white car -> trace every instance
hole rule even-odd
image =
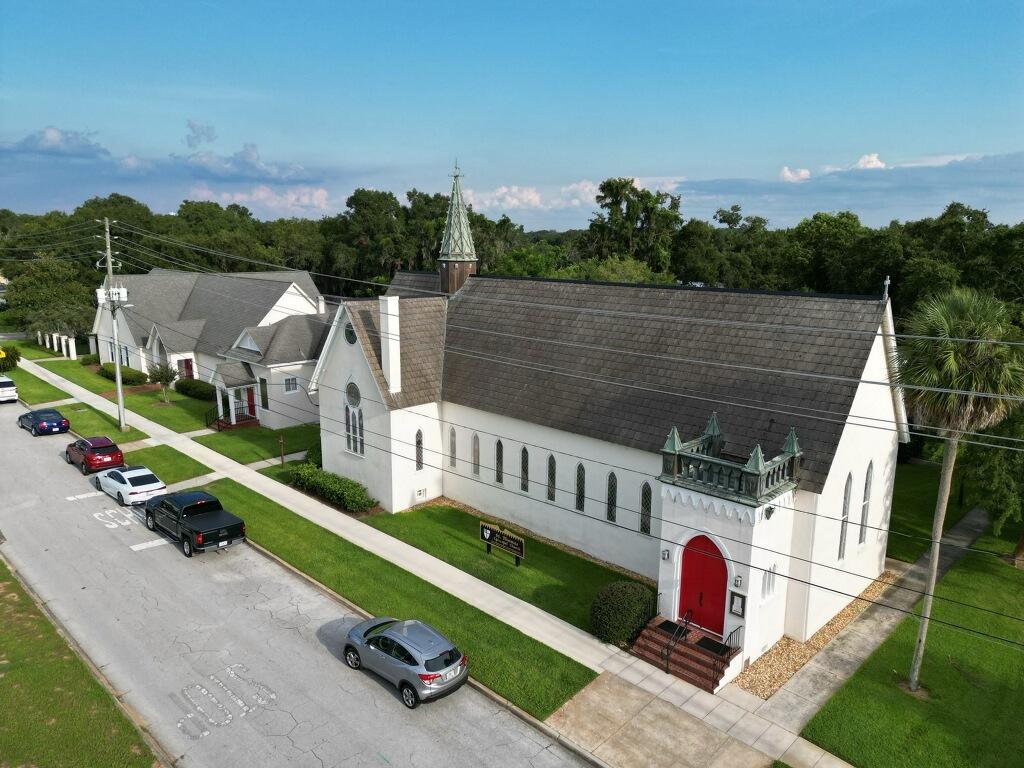
[[[95,476],[94,483],[98,489],[117,499],[118,503],[124,505],[140,505],[152,498],[166,493],[166,485],[158,479],[156,475],[144,466],[130,466],[101,472]]]
[[[18,398],[17,388],[15,382],[7,376],[0,376],[0,402],[17,402]]]

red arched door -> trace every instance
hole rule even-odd
[[[708,537],[700,535],[690,540],[684,548],[682,564],[679,614],[681,619],[690,609],[692,623],[721,636],[723,629],[726,595],[727,569],[722,553]]]

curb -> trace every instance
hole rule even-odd
[[[109,694],[116,705],[138,731],[160,765],[164,768],[170,768],[176,765],[177,759],[173,758],[150,730],[143,717],[129,704],[122,699],[123,694],[119,694],[107,677],[77,642],[61,620],[53,613],[28,582],[21,576],[19,571],[1,551],[0,558],[39,610],[54,627],[56,631],[76,655],[85,665],[91,674]]]
[[[606,763],[557,731],[482,684],[471,676],[467,682],[470,686],[507,710],[524,722],[542,733],[556,743],[597,768],[613,768]],[[364,618],[371,618],[371,614],[325,585],[285,561],[276,555],[247,537],[244,542],[264,557],[276,563],[308,583],[333,600],[343,605]]]

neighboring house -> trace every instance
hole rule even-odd
[[[342,302],[309,385],[320,400],[324,468],[361,482],[392,513],[443,495],[658,581],[660,615],[674,621],[687,616],[700,632],[734,648],[728,668],[716,672],[715,685],[723,684],[785,635],[803,642],[833,617],[883,570],[897,443],[909,439],[902,395],[896,387],[892,315],[887,299],[475,276],[472,243],[451,230],[470,231],[456,175],[438,275],[398,272],[387,297]]]
[[[166,363],[176,367],[180,378],[195,378],[216,384],[221,391],[217,405],[228,404],[221,414],[232,424],[239,418],[260,420],[270,425],[316,421],[316,408],[305,398],[307,403],[277,410],[274,402],[260,406],[259,378],[269,383],[290,365],[298,369],[311,360],[310,349],[319,347],[319,339],[311,339],[313,328],[327,328],[324,299],[306,271],[288,271],[214,274],[155,269],[146,274],[117,276],[114,282],[128,289],[128,306],[117,312],[119,349],[114,349],[111,311],[98,308],[89,345],[103,363],[113,361],[118,354],[122,364],[147,372],[155,364]],[[247,333],[250,340],[259,336],[266,348],[256,343],[243,353],[233,351]],[[303,323],[292,324],[292,319],[309,316],[319,317],[305,333],[296,331]],[[242,364],[256,364],[263,376],[252,377]],[[270,345],[282,328],[281,345]]]

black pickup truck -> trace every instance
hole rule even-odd
[[[245,524],[241,519],[224,509],[216,497],[202,491],[188,491],[157,496],[147,501],[145,506],[146,526],[151,532],[161,528],[179,541],[184,555],[190,558],[195,551],[201,552],[207,549],[220,549],[245,540]]]

